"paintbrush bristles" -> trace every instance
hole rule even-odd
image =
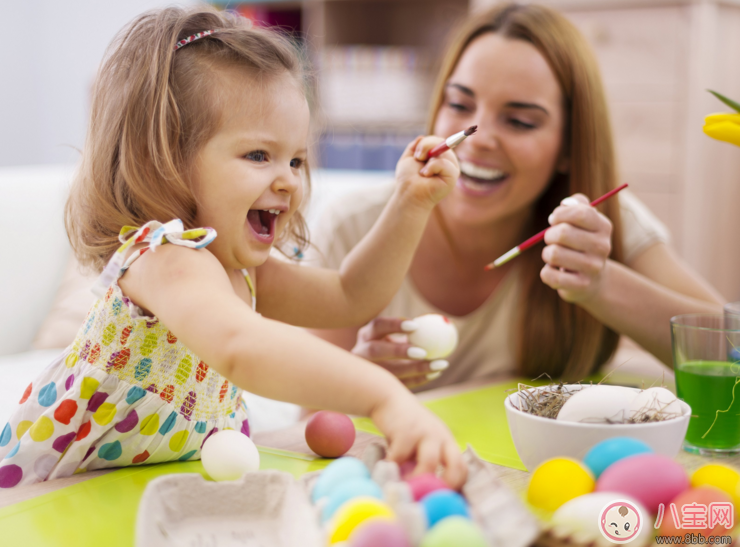
[[[469,129],[464,130],[464,133],[466,137],[469,136],[473,134],[477,131],[477,125],[474,125],[468,128]]]

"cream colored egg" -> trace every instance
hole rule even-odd
[[[595,385],[585,387],[570,397],[563,406],[557,416],[557,420],[564,421],[594,423],[603,423],[608,421],[623,422],[628,418],[630,405],[636,394],[634,390],[619,386]]]
[[[670,391],[662,387],[654,387],[639,392],[630,405],[630,412],[631,416],[646,415],[651,418],[659,413],[664,418],[681,416],[683,412],[679,399]]]
[[[557,537],[568,537],[583,544],[590,544],[599,547],[613,547],[615,543],[608,540],[600,531],[602,510],[617,500],[626,501],[639,510],[639,526],[636,537],[629,542],[630,546],[643,547],[649,544],[651,540],[652,523],[651,516],[640,503],[621,493],[599,492],[580,496],[567,502],[557,509],[550,520]]]
[[[236,480],[248,472],[258,471],[260,463],[259,452],[251,439],[242,433],[234,430],[224,430],[211,435],[205,442],[201,451],[201,461],[208,475],[215,481]]]
[[[416,318],[412,321],[417,325],[417,329],[407,335],[410,344],[422,348],[427,351],[426,360],[443,359],[452,353],[457,346],[458,338],[457,328],[444,316],[436,314],[426,314]]]

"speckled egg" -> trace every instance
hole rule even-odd
[[[344,455],[352,446],[355,440],[356,432],[353,422],[347,415],[330,411],[318,411],[308,420],[305,431],[305,439],[310,449],[320,456],[328,458],[336,458]]]
[[[325,521],[332,517],[337,510],[345,503],[350,500],[359,497],[370,497],[383,500],[383,492],[379,485],[370,479],[364,478],[350,479],[335,487],[329,496],[327,501],[322,510],[322,520]]]
[[[653,450],[647,444],[640,440],[628,437],[614,437],[603,441],[593,446],[585,456],[583,462],[592,472],[596,478],[600,477],[604,470],[614,463],[626,457],[643,453],[653,453]]]
[[[470,518],[470,514],[468,505],[464,498],[458,493],[448,489],[437,490],[425,496],[420,502],[426,514],[429,527],[433,527],[436,523],[448,517],[456,515],[463,517]]]
[[[544,462],[534,470],[530,479],[527,494],[527,499],[530,504],[546,511],[554,511],[566,502],[576,497],[590,493],[594,490],[595,482],[592,472],[580,462],[570,458],[554,458]]]
[[[312,500],[315,504],[319,499],[330,495],[334,488],[349,480],[359,478],[370,479],[370,472],[366,465],[357,458],[349,457],[344,457],[333,462],[322,471],[313,488],[311,495]]]
[[[662,455],[654,454],[638,454],[618,461],[606,469],[597,480],[596,491],[620,492],[638,500],[653,514],[657,514],[660,502],[666,505],[676,496],[689,487],[689,479],[683,467],[672,459]]]
[[[441,521],[425,534],[419,547],[487,547],[488,543],[477,525],[469,519],[459,516],[450,516]]]
[[[374,498],[364,497],[360,497],[346,503],[339,508],[329,523],[329,531],[328,535],[330,544],[346,541],[357,526],[369,519],[395,520],[394,513],[388,505],[381,501]]]

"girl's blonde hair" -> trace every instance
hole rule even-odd
[[[534,4],[522,5],[507,3],[469,16],[454,34],[443,61],[436,84],[428,128],[432,130],[444,99],[445,87],[467,46],[478,37],[487,33],[495,33],[510,39],[523,40],[532,44],[547,61],[558,81],[563,94],[566,123],[563,148],[569,159],[569,172],[565,174],[555,173],[548,188],[534,205],[534,233],[548,227],[547,217],[563,198],[574,193],[582,193],[593,199],[616,187],[618,178],[607,105],[596,60],[582,35],[567,19],[552,9]],[[620,337],[580,307],[563,301],[556,292],[540,281],[539,272],[543,265],[539,252],[533,250],[519,258],[522,275],[522,300],[517,325],[517,359],[521,374],[531,377],[546,373],[552,376],[580,380],[607,361],[615,351]],[[611,259],[622,262],[622,239],[618,199],[611,199],[598,207],[614,224]]]
[[[216,131],[225,115],[218,75],[223,70],[242,70],[257,81],[287,72],[301,82],[307,93],[306,74],[300,53],[290,40],[271,30],[254,28],[248,19],[207,7],[192,9],[170,8],[148,12],[140,16],[120,32],[109,47],[93,88],[91,115],[81,162],[65,210],[65,224],[74,251],[83,265],[101,270],[119,245],[118,234],[124,225],[140,226],[151,220],[167,221],[180,218],[187,229],[193,228],[198,206],[191,187],[190,175],[194,160],[203,145]],[[307,244],[307,229],[303,216],[297,211],[286,230],[301,249]],[[213,30],[215,34],[194,41],[175,51],[177,41],[207,30]],[[311,187],[308,167],[304,163],[305,195]]]

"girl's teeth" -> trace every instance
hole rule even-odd
[[[461,172],[466,175],[474,178],[486,180],[492,180],[503,177],[506,173],[501,170],[479,166],[469,162],[461,161],[460,166]]]

